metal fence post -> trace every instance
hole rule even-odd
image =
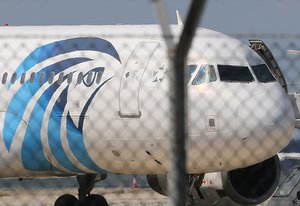
[[[169,188],[172,192],[171,199],[171,206],[181,206],[186,204],[187,193],[186,190],[186,153],[185,149],[186,135],[185,119],[186,115],[185,111],[186,89],[185,75],[186,59],[196,30],[206,1],[193,0],[191,4],[187,18],[175,52],[174,60],[175,84],[175,102],[176,106],[175,119],[176,122],[175,127],[176,132],[174,138],[171,142],[171,157],[172,159],[170,167],[170,179]],[[173,154],[175,156],[172,158]]]
[[[155,4],[157,12],[166,42],[168,49],[168,53],[170,64],[170,71],[169,77],[171,80],[170,87],[173,92],[170,92],[171,96],[171,100],[173,103],[173,108],[175,112],[174,117],[175,124],[174,125],[175,132],[170,141],[170,151],[171,151],[169,175],[169,184],[168,191],[170,199],[170,205],[175,206],[182,206],[186,204],[187,195],[186,188],[186,159],[185,142],[186,138],[185,119],[185,100],[186,96],[185,91],[186,91],[185,74],[185,67],[187,55],[190,47],[201,15],[206,1],[193,0],[191,4],[186,22],[178,43],[176,48],[174,51],[174,42],[166,15],[163,2],[159,0],[152,0]]]

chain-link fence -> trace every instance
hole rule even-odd
[[[170,154],[170,138],[174,133],[173,108],[170,96],[172,90],[167,50],[158,26],[117,26],[40,27],[7,27],[0,30],[0,73],[1,107],[0,126],[0,176],[4,178],[0,180],[0,205],[68,205],[107,205],[140,205],[167,205],[168,199],[167,194],[173,193],[167,189]],[[292,138],[295,126],[295,113],[298,96],[287,96],[300,90],[299,74],[300,62],[298,35],[232,35],[236,38],[201,28],[196,34],[188,56],[186,71],[186,128],[187,132],[186,145],[187,196],[191,205],[218,205],[239,204],[246,205],[267,204],[269,197],[271,205],[297,205],[297,193],[300,189],[297,166],[298,152],[296,134],[290,145],[284,150]],[[106,201],[100,196],[89,194],[102,194]],[[178,31],[178,27],[174,25],[173,30]],[[251,48],[248,39],[257,39],[251,41]]]

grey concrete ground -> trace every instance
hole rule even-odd
[[[76,196],[78,187],[77,182],[75,178],[56,178],[52,179],[45,179],[25,180],[21,181],[14,179],[0,179],[0,206],[53,206],[56,199],[63,194],[72,194]],[[95,194],[102,194],[107,200],[110,206],[166,206],[168,202],[168,198],[160,195],[149,188],[143,176],[136,176],[138,188],[134,189],[131,188],[133,176],[119,176],[115,175],[102,182],[97,183],[92,193]],[[261,206],[300,206],[300,201],[295,199],[297,191],[300,187],[298,183],[297,186],[288,197],[275,197],[271,198],[270,202],[259,205]],[[199,206],[207,206],[211,205],[216,206],[238,206],[237,204],[233,204],[228,198],[223,198],[221,201],[215,202],[213,204],[202,201],[196,205]]]
[[[40,189],[30,190],[18,189],[14,190],[2,189],[0,191],[0,206],[53,206],[56,199],[60,195],[68,193],[72,194],[76,194],[78,188],[70,188],[68,189]],[[107,200],[110,206],[163,206],[167,205],[167,198],[156,193],[155,193],[149,189],[140,189],[122,188],[106,189],[100,188],[96,188],[92,193],[99,194],[103,194]]]
[[[63,194],[70,194],[77,195],[78,185],[76,178],[69,178],[37,179],[31,180],[26,180],[20,181],[16,179],[0,179],[0,206],[53,206],[56,199]],[[101,194],[105,196],[110,206],[129,206],[133,205],[140,206],[160,206],[167,205],[167,198],[156,193],[149,188],[144,176],[120,175],[109,175],[107,179],[96,184],[92,192],[94,194]],[[131,189],[133,181],[133,177],[135,177],[138,188],[136,189]]]

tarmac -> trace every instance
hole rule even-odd
[[[12,190],[6,189],[0,189],[0,206],[53,206],[55,201],[60,195],[65,194],[70,194],[77,195],[77,188],[69,188],[67,189],[16,189]],[[110,189],[98,188],[93,189],[93,194],[102,194],[106,199],[109,205],[110,206],[165,206],[168,202],[168,198],[158,194],[150,189],[144,189],[118,188]]]
[[[0,182],[0,206],[54,206],[55,199],[64,194],[70,194],[77,196],[78,185],[75,178],[54,178],[52,179],[42,179],[26,180],[20,181],[16,179],[2,179]],[[97,183],[92,192],[94,194],[100,194],[104,196],[110,206],[168,206],[168,198],[157,193],[150,189],[145,180],[145,179],[140,176],[136,176],[138,184],[138,188],[132,188],[132,176],[124,176],[120,178],[117,176],[112,176],[107,183],[103,182]],[[259,206],[283,206],[300,206],[300,201],[288,197],[284,198],[278,198],[274,197],[269,201],[265,202]],[[225,197],[214,203],[203,200],[194,205],[209,206],[238,206],[238,204],[233,203],[230,199]],[[292,193],[289,197],[296,197],[296,190]]]

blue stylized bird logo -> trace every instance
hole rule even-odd
[[[34,71],[36,77],[44,77],[32,82],[29,78],[20,86],[9,103],[5,116],[4,123],[3,137],[6,148],[10,151],[14,138],[24,116],[28,112],[28,108],[31,107],[26,130],[23,139],[21,155],[23,164],[26,169],[34,171],[45,171],[49,169],[50,161],[44,154],[42,140],[42,128],[46,114],[50,112],[47,123],[47,131],[49,146],[51,151],[56,151],[53,154],[58,162],[69,171],[76,172],[81,172],[67,156],[63,148],[61,140],[61,129],[66,127],[67,140],[74,155],[78,160],[82,164],[91,170],[99,172],[102,170],[91,159],[84,145],[83,134],[84,117],[92,101],[103,85],[111,79],[112,77],[100,82],[83,107],[79,120],[76,125],[68,111],[66,121],[62,121],[62,117],[58,118],[57,114],[65,112],[65,108],[68,101],[67,97],[69,88],[69,84],[62,84],[68,79],[68,75],[77,72],[71,69],[83,63],[92,62],[95,60],[87,56],[73,56],[74,52],[98,52],[108,55],[121,63],[118,53],[112,44],[108,41],[100,38],[90,37],[79,37],[53,42],[37,48],[28,55],[17,68],[15,72],[17,81],[23,74]],[[105,67],[91,67],[86,73],[82,74],[82,83],[88,88],[96,81],[101,80],[101,75],[105,72]],[[62,78],[57,80],[50,84],[48,81],[51,75],[54,76],[62,75]],[[36,67],[49,60],[51,63],[37,70]],[[7,86],[9,91],[13,85],[10,82]],[[57,58],[63,56],[63,59]],[[16,119],[16,113],[19,118]]]

